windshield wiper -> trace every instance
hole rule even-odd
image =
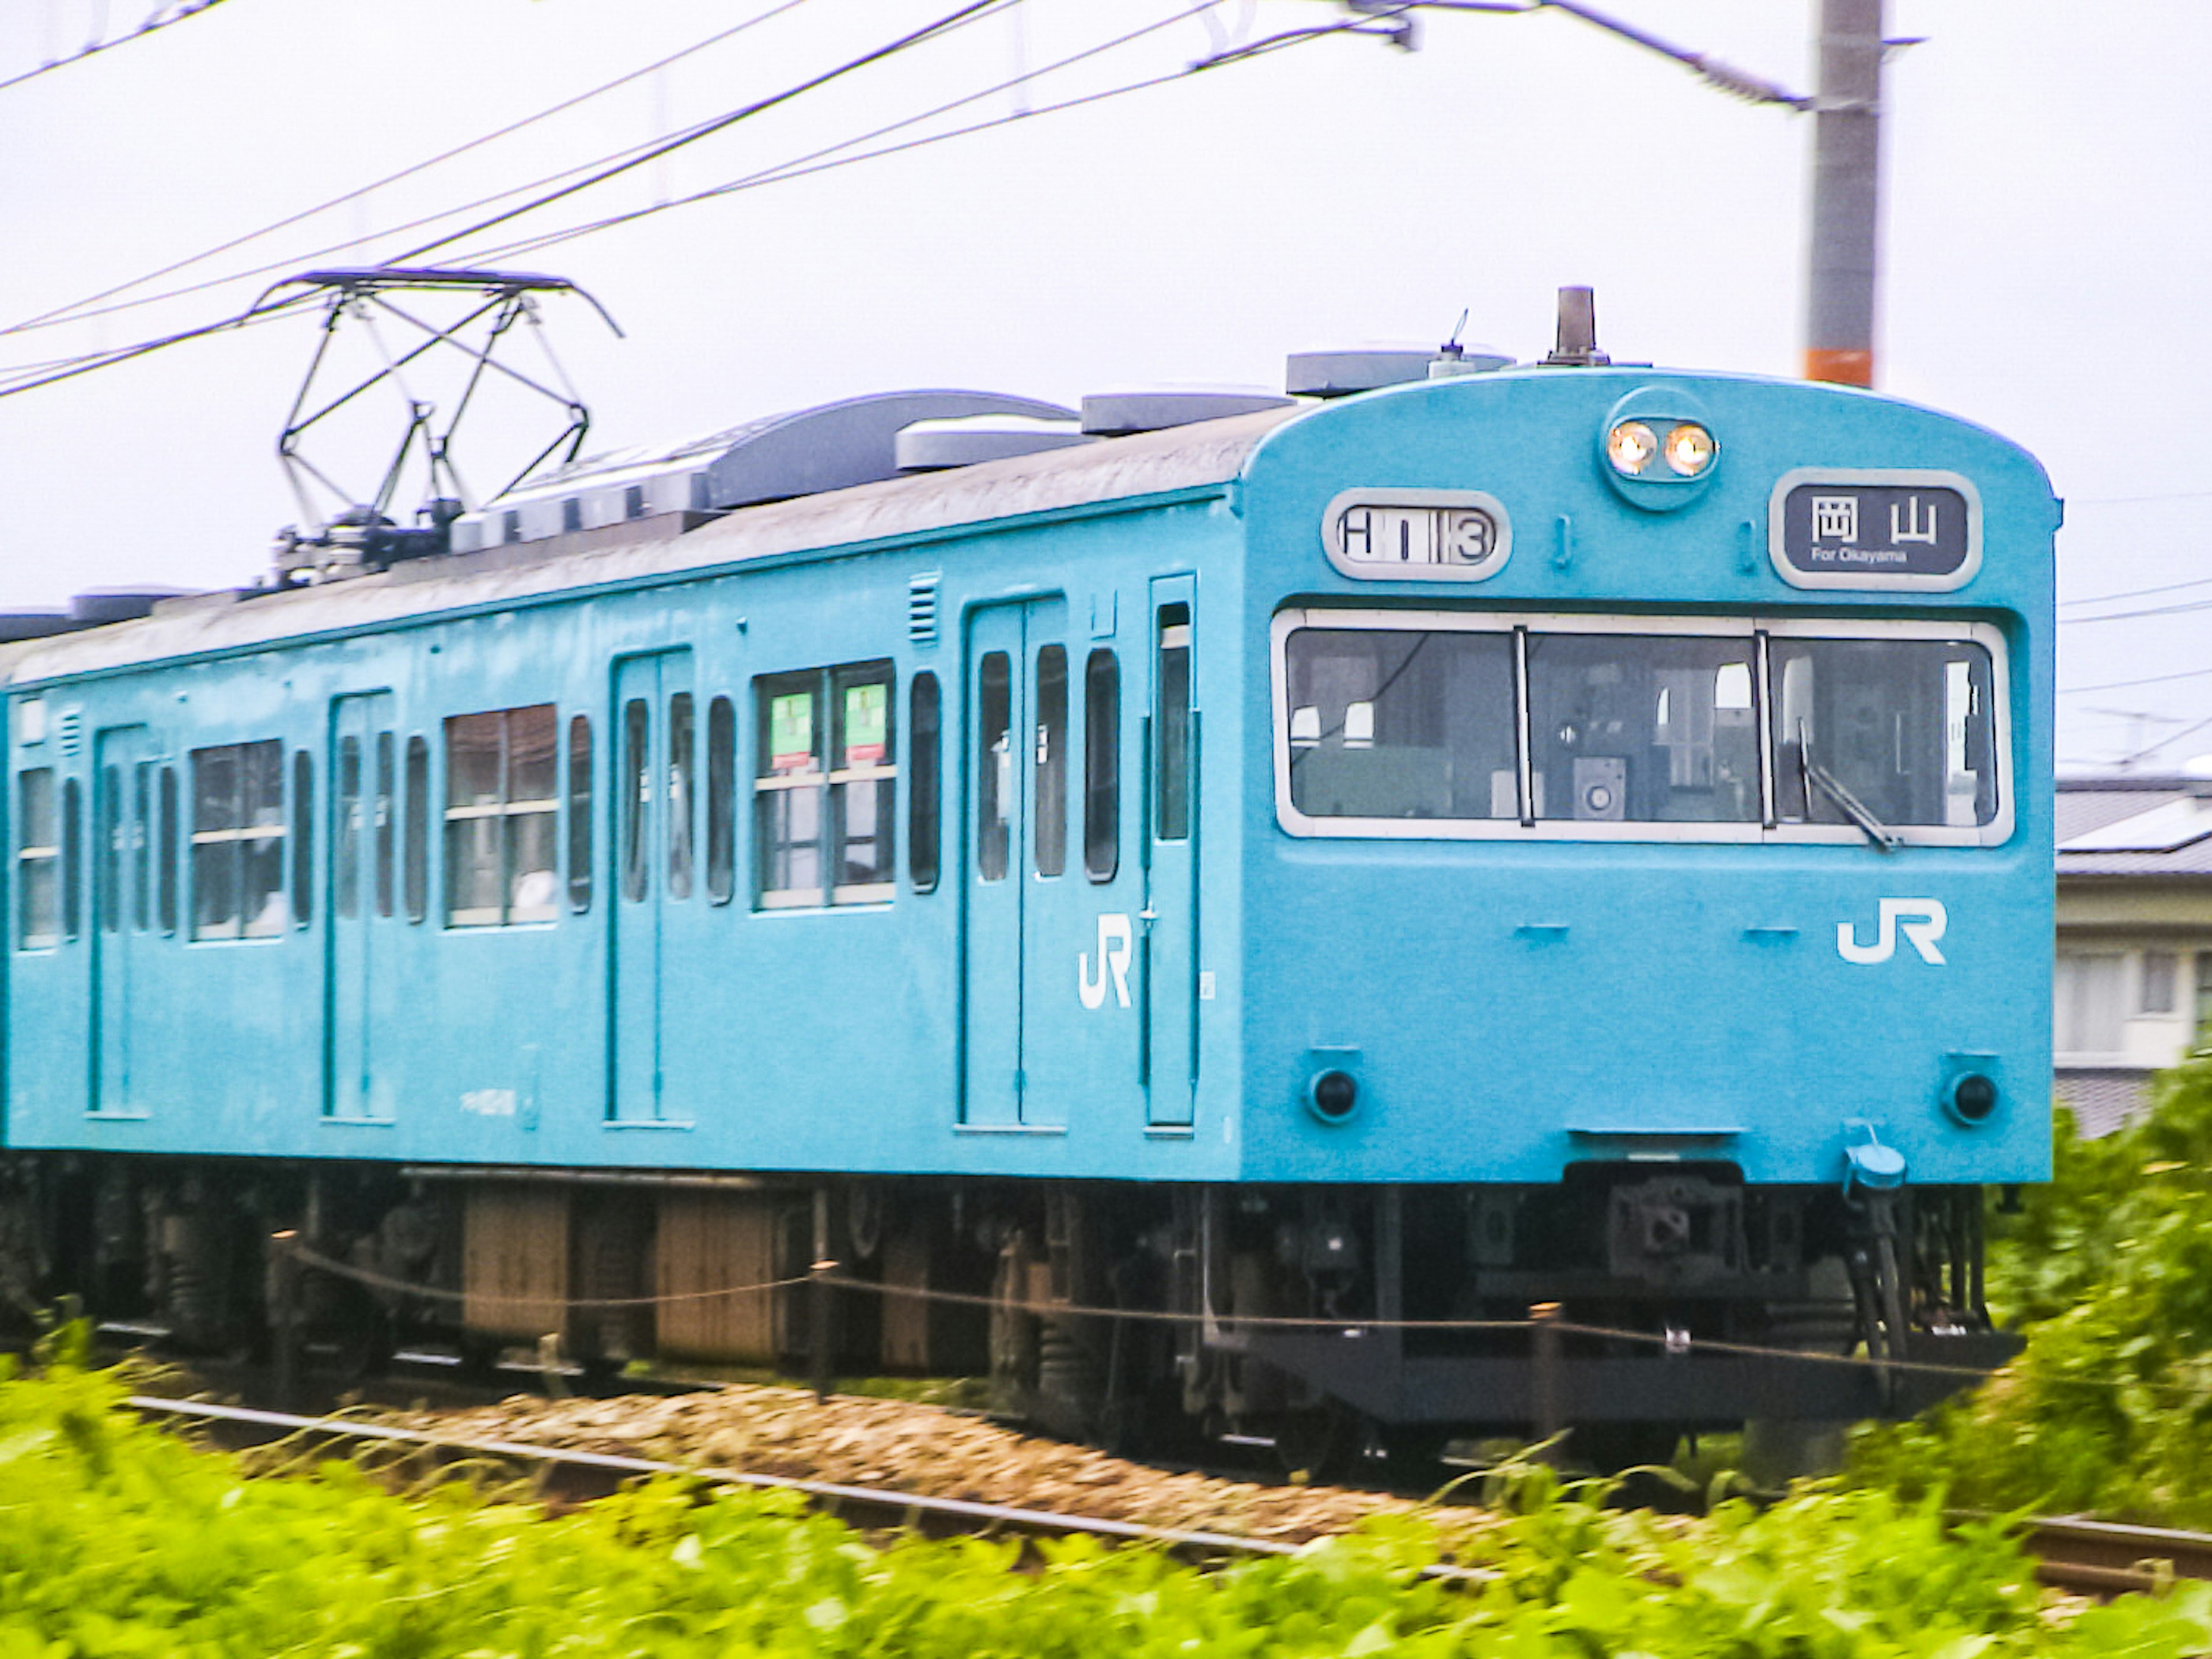
[[[1804,721],[1799,723],[1798,763],[1808,801],[1812,787],[1817,787],[1882,853],[1896,853],[1902,846],[1901,838],[1879,818],[1838,780],[1813,759],[1809,736]]]

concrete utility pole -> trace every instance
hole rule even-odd
[[[1874,384],[1874,339],[1878,245],[1881,85],[1883,55],[1882,0],[1820,0],[1809,245],[1805,372],[1807,378],[1865,387]]]

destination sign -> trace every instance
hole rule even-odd
[[[1830,474],[1800,471],[1781,481],[1771,503],[1770,550],[1784,579],[1801,586],[1956,588],[1971,579],[1980,560],[1979,501],[1970,483],[1955,475],[1917,472]]]
[[[1480,580],[1497,573],[1510,553],[1510,529],[1502,507],[1488,495],[1472,491],[1358,489],[1343,492],[1329,503],[1324,515],[1324,540],[1331,562],[1344,574],[1366,580]]]

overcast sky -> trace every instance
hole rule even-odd
[[[1547,347],[1559,284],[1597,288],[1601,343],[1621,358],[1790,375],[1801,362],[1808,119],[1729,100],[1666,61],[1553,10],[1523,16],[1427,14],[1419,52],[1330,38],[948,142],[678,208],[507,261],[574,277],[605,302],[628,334],[617,340],[578,301],[549,302],[544,331],[594,415],[594,447],[671,440],[839,395],[910,386],[970,386],[1058,398],[1135,381],[1279,383],[1285,352],[1376,339],[1435,343],[1468,311],[1468,335],[1527,358]],[[2172,768],[2212,750],[2212,476],[2202,377],[2212,367],[2210,6],[2203,0],[1891,0],[1890,33],[1927,40],[1890,60],[1879,385],[1995,427],[2039,453],[2063,496],[2061,763]],[[771,10],[772,0],[228,0],[199,15],[0,92],[0,326],[82,300],[392,174]],[[264,572],[270,532],[298,515],[271,452],[317,330],[305,315],[207,339],[0,403],[0,610],[53,605],[94,586],[240,586]],[[672,201],[1030,76],[879,144],[1169,75],[1222,48],[1340,17],[1313,0],[1029,0],[437,257]],[[749,30],[514,135],[122,297],[245,271],[386,259],[483,211],[329,253],[324,250],[647,142],[787,87],[955,8],[957,0],[802,0]],[[1794,87],[1809,90],[1813,0],[1609,0],[1624,19]],[[0,336],[0,367],[66,357],[213,320],[250,302],[264,276],[64,327]],[[153,0],[12,0],[0,9],[0,79],[137,26]],[[501,404],[463,459],[479,489],[545,417]],[[1059,60],[1156,21],[1146,36],[1064,70]],[[376,444],[397,436],[397,404],[376,404]]]

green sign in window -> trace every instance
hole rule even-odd
[[[881,764],[886,754],[888,710],[888,687],[879,683],[846,687],[844,696],[843,721],[844,766]]]
[[[814,755],[812,692],[799,692],[771,697],[769,711],[771,766],[777,772],[808,770],[812,767]]]

